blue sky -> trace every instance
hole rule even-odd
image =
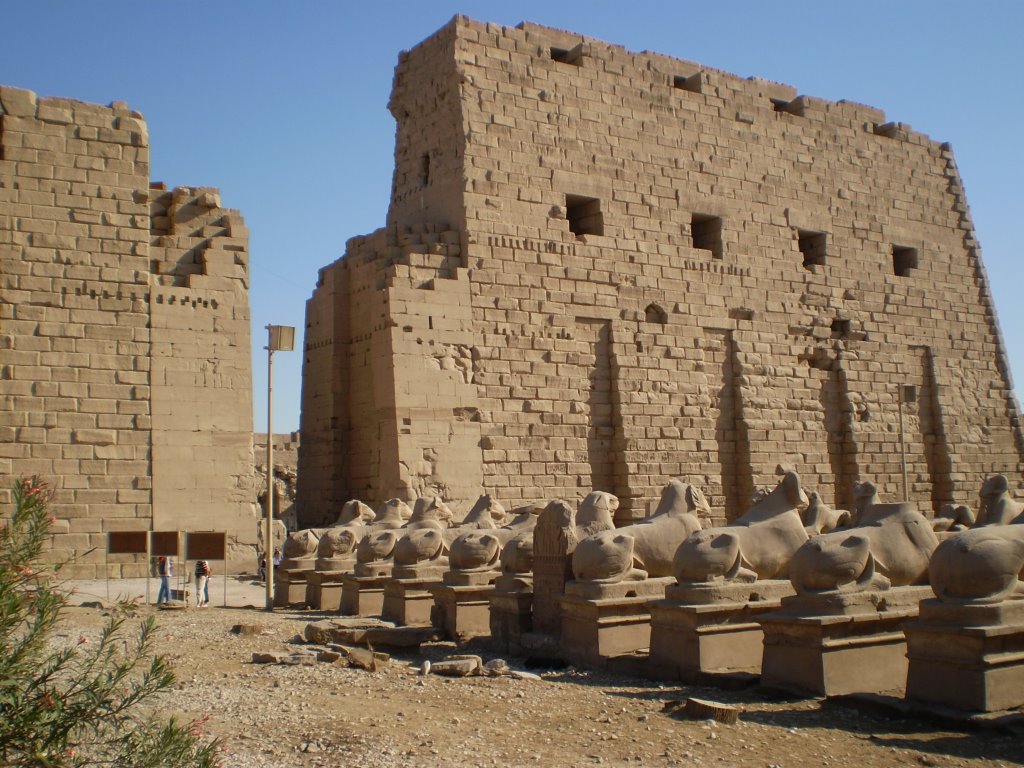
[[[152,178],[173,185],[218,185],[225,206],[241,210],[251,230],[251,299],[253,320],[255,429],[266,429],[265,324],[304,325],[304,304],[314,286],[318,269],[341,256],[347,239],[383,225],[392,181],[394,123],[386,108],[398,51],[414,46],[457,13],[508,25],[528,20],[593,36],[635,50],[649,49],[745,76],[756,75],[796,86],[799,92],[831,100],[850,99],[884,109],[889,117],[953,145],[974,218],[1016,380],[1024,378],[1024,302],[1017,296],[1024,277],[1016,230],[1024,216],[1024,88],[1018,80],[1024,68],[1024,2],[864,1],[855,3],[779,1],[574,2],[349,2],[179,0],[173,3],[104,1],[8,0],[2,11],[4,33],[0,49],[0,82],[44,94],[102,103],[125,101],[145,115],[150,130]],[[275,355],[275,432],[299,428],[301,353]]]

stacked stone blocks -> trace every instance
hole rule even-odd
[[[0,504],[10,504],[9,486],[18,475],[40,474],[56,487],[54,559],[71,562],[64,574],[95,577],[103,572],[106,535],[109,531],[217,527],[244,544],[251,538],[251,395],[247,287],[247,232],[237,212],[222,209],[215,189],[150,189],[148,134],[141,115],[119,102],[106,107],[62,99],[41,99],[31,92],[0,87],[0,262],[3,278],[0,312],[4,353],[0,387],[6,406],[0,413]],[[144,563],[112,563],[111,575],[142,573]]]
[[[1024,443],[991,297],[950,149],[864,105],[801,96],[790,86],[735,75],[530,24],[509,28],[458,18],[399,60],[390,107],[397,121],[395,175],[387,227],[350,242],[347,256],[326,268],[309,303],[299,496],[311,525],[348,498],[380,499],[437,490],[454,508],[472,503],[474,481],[509,505],[607,490],[621,498],[620,521],[643,516],[668,477],[684,476],[707,490],[712,507],[730,520],[745,509],[755,488],[770,486],[779,463],[796,468],[830,505],[848,506],[855,480],[871,475],[885,494],[902,495],[898,386],[916,386],[917,401],[903,405],[910,499],[929,509],[972,499],[980,477],[997,471],[1019,475]],[[453,343],[458,353],[438,371],[430,360]],[[354,468],[365,461],[378,467],[377,479]],[[369,377],[375,389],[371,409],[365,399]]]

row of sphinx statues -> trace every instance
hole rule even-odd
[[[857,483],[851,510],[831,510],[816,493],[806,493],[795,471],[781,471],[777,487],[757,493],[750,508],[727,525],[707,526],[713,514],[701,489],[678,478],[666,484],[654,513],[641,521],[617,529],[613,521],[619,501],[611,494],[594,490],[575,507],[562,499],[507,512],[493,496],[483,494],[462,521],[437,497],[419,498],[412,508],[398,498],[387,501],[377,512],[358,500],[346,502],[334,526],[291,533],[284,545],[285,567],[311,566],[320,571],[352,571],[359,575],[444,573],[487,574],[512,589],[530,587],[535,531],[538,525],[559,529],[568,539],[572,575],[578,583],[613,584],[673,576],[677,583],[712,592],[724,585],[788,579],[797,593],[838,593],[930,584],[940,600],[975,603],[998,602],[1021,592],[1020,572],[1024,564],[1024,508],[1014,499],[1006,476],[990,476],[981,487],[979,512],[975,515],[966,505],[949,505],[930,517],[909,502],[884,503],[872,482]]]

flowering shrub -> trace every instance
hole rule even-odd
[[[211,768],[217,764],[219,742],[202,740],[195,722],[191,726],[160,718],[152,711],[152,699],[175,681],[165,657],[152,654],[155,626],[152,618],[138,624],[132,637],[123,610],[110,618],[95,642],[81,635],[76,642],[59,643],[54,636],[66,597],[52,585],[56,567],[42,564],[41,556],[53,518],[46,512],[53,493],[37,476],[19,481],[14,488],[15,510],[0,530],[0,767],[66,768],[103,765],[124,768]]]

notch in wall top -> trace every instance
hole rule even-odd
[[[748,77],[745,82],[754,90],[757,97],[774,101],[790,102],[798,96],[797,89],[792,86],[758,77]]]
[[[805,98],[801,96],[791,100],[771,98],[770,101],[775,112],[790,114],[801,117],[805,117]]]
[[[582,66],[584,56],[590,55],[588,46],[588,50],[584,49],[585,43],[581,42],[572,48],[563,48],[555,46],[551,46],[549,50],[551,60],[561,63],[572,65],[578,67]]]
[[[676,89],[696,93],[701,93],[703,86],[703,73],[699,71],[690,75],[678,75],[672,76],[672,86]]]
[[[912,129],[909,124],[892,121],[882,124],[874,124],[873,131],[875,135],[883,136],[889,138],[907,140]]]

